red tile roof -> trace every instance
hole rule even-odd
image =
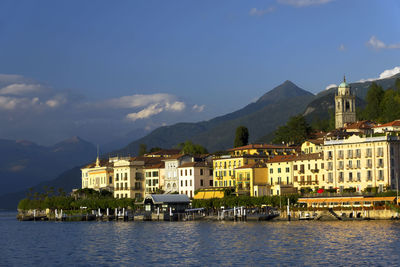
[[[267,144],[250,144],[248,145],[234,148],[227,150],[230,151],[244,150],[251,149],[291,149],[291,148],[285,145]]]
[[[374,128],[388,127],[393,126],[400,126],[400,120],[397,120],[383,124],[375,126]]]

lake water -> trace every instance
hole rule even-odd
[[[311,222],[107,222],[20,222],[15,219],[15,213],[0,212],[0,266],[54,266],[58,265],[93,266],[123,265],[127,266],[160,265],[184,265],[199,266],[222,265],[245,265],[249,266],[260,265],[329,265],[333,266],[366,265],[394,266],[400,264],[400,222],[395,221]]]

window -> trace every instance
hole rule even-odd
[[[297,165],[294,165],[293,169],[296,171],[297,169]]]
[[[212,180],[209,180],[209,186],[212,186],[213,182]]]
[[[331,172],[329,173],[328,174],[328,183],[333,183],[333,173]]]
[[[203,186],[203,179],[200,179],[200,186]]]
[[[384,179],[384,174],[383,170],[379,170],[378,175],[378,180],[383,181]]]
[[[151,172],[146,172],[145,176],[146,174],[146,177],[151,177]]]
[[[382,157],[383,155],[383,148],[382,147],[378,147],[377,153],[378,155],[378,157]]]
[[[367,181],[372,181],[372,171],[368,170],[370,171],[367,171]]]
[[[203,175],[203,169],[200,169],[200,175]]]
[[[378,159],[378,167],[381,168],[384,166],[383,159]]]
[[[190,186],[192,186],[192,180],[190,180]]]
[[[359,160],[356,161],[357,168],[361,168],[361,161]]]
[[[286,167],[286,172],[287,174],[290,170],[289,167]]]
[[[298,180],[298,176],[294,176],[294,182],[297,182]]]
[[[343,172],[339,172],[339,182],[344,182],[344,179]]]
[[[281,168],[278,168],[278,173],[281,173]]]
[[[187,169],[185,169],[185,176],[187,176]]]
[[[181,180],[181,187],[183,187],[183,180]]]
[[[371,157],[372,155],[372,149],[371,148],[367,148],[367,149],[366,153],[367,151],[366,155],[367,157]]]
[[[153,171],[152,174],[153,177],[157,177],[158,175],[158,171]]]
[[[209,175],[212,176],[213,174],[213,170],[211,168],[209,171]]]
[[[273,172],[273,169],[271,167],[270,169],[270,174],[274,173]]]
[[[361,172],[357,172],[357,181],[360,182],[361,180]]]
[[[116,181],[120,180],[119,179],[119,174],[117,172],[116,177]]]

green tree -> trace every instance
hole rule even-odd
[[[202,146],[198,144],[195,144],[191,141],[187,141],[178,145],[178,148],[182,150],[180,151],[185,154],[193,154],[191,155],[198,154],[206,154],[208,153],[207,149]]]
[[[311,128],[308,124],[305,119],[302,115],[297,115],[299,116],[294,116],[289,119],[285,126],[281,126],[276,130],[275,135],[273,142],[276,143],[297,144],[301,143],[308,138],[311,132]]]
[[[395,81],[395,90],[399,95],[400,93],[400,78],[397,78]]]
[[[239,126],[238,128],[237,126],[236,133],[234,143],[234,147],[239,147],[244,146],[248,144],[249,135],[249,131],[248,131],[247,127],[243,126]]]
[[[363,115],[365,119],[376,121],[379,121],[380,118],[382,113],[381,104],[382,100],[384,96],[384,91],[382,87],[373,82],[370,87],[367,93],[366,100],[367,104],[363,112]]]
[[[150,153],[152,153],[162,150],[162,148],[158,147],[154,147],[150,149],[149,152]]]
[[[395,90],[389,89],[384,92],[384,94],[383,99],[382,99],[380,107],[381,111],[381,115],[380,120],[384,123],[392,121],[400,118],[400,96]]]
[[[145,144],[140,144],[139,149],[138,155],[141,156],[145,155],[147,152],[147,145]]]

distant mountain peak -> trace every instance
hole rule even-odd
[[[308,95],[313,95],[313,94],[297,86],[296,84],[289,80],[287,80],[282,83],[266,93],[261,97],[257,100],[257,103],[263,102],[270,103],[275,103],[275,102],[290,98]]]

